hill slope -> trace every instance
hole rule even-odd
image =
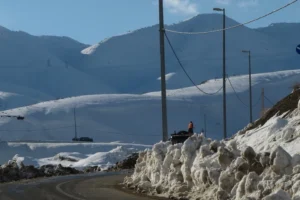
[[[160,75],[158,26],[154,25],[125,34],[112,37],[91,46],[80,43],[67,37],[43,36],[33,36],[21,31],[12,31],[0,26],[0,40],[1,44],[0,51],[0,74],[1,82],[6,84],[4,88],[0,87],[0,91],[17,94],[33,100],[32,103],[54,99],[80,95],[114,93],[144,93],[160,90]],[[299,24],[280,24],[258,29],[252,29],[245,27],[229,30],[226,38],[227,44],[226,48],[227,56],[227,74],[231,75],[246,74],[248,65],[247,56],[241,53],[242,48],[252,50],[252,69],[254,73],[258,73],[290,69],[295,69],[299,64],[298,54],[296,55],[294,46],[298,41],[295,34],[299,28]],[[204,35],[180,35],[166,32],[184,66],[194,81],[198,84],[206,80],[221,77],[222,55],[222,32]],[[222,16],[217,14],[203,14],[182,22],[167,26],[168,29],[183,31],[206,31],[221,28]],[[167,89],[176,89],[191,86],[189,81],[178,64],[168,45],[166,43],[166,61],[167,73],[172,75],[168,76]],[[226,22],[228,27],[239,23],[227,17]],[[21,87],[25,90],[21,91],[15,87]],[[23,106],[30,103],[25,100]],[[286,40],[279,40],[282,36]],[[23,105],[19,102],[16,106]],[[13,85],[12,89],[7,85]]]
[[[29,106],[3,111],[2,114],[25,115],[25,121],[18,121],[14,119],[0,118],[0,137],[4,140],[50,140],[69,141],[73,138],[74,134],[73,107],[77,107],[76,111],[79,136],[90,136],[99,142],[109,142],[113,141],[132,142],[147,144],[152,144],[161,139],[161,107],[160,92],[154,92],[143,94],[109,94],[81,96],[45,102]],[[195,131],[199,133],[204,126],[203,121],[203,115],[206,114],[207,118],[207,131],[209,136],[215,138],[222,138],[222,98],[221,91],[218,95],[212,96],[208,96],[201,93],[194,87],[189,87],[176,90],[168,90],[168,114],[169,132],[171,133],[175,130],[185,130],[188,122],[192,120],[196,126]],[[258,118],[260,111],[260,98],[261,88],[264,87],[266,96],[275,102],[290,92],[290,87],[295,81],[299,80],[300,74],[300,70],[293,70],[289,71],[285,71],[253,75],[253,90],[254,118]],[[228,133],[233,134],[249,122],[249,108],[241,103],[236,97],[228,82],[227,87],[228,94],[227,97],[228,101],[227,105],[228,111]],[[238,94],[240,99],[247,105],[248,103],[248,85],[246,84],[249,76],[237,76],[230,78],[231,82]],[[222,84],[222,79],[214,79],[198,86],[209,93],[218,90]],[[266,107],[273,106],[268,102],[266,102]]]
[[[159,90],[159,81],[156,80],[160,76],[158,26],[154,26],[145,28],[122,35],[111,37],[83,51],[85,58],[83,71],[92,74],[96,74],[107,83],[112,79],[118,79],[120,85],[116,82],[111,84],[125,92],[141,92]],[[240,51],[244,49],[248,49],[252,51],[252,69],[254,73],[266,72],[290,69],[295,69],[299,62],[298,56],[295,52],[294,45],[291,49],[291,44],[297,44],[299,40],[295,37],[288,37],[287,32],[297,32],[297,28],[298,24],[292,24],[285,28],[286,32],[280,31],[280,36],[285,38],[285,40],[279,40],[276,34],[270,34],[282,29],[282,27],[267,27],[263,29],[251,29],[243,26],[239,28],[228,30],[226,36],[227,73],[231,75],[234,74],[246,74],[248,63],[247,56]],[[221,77],[222,55],[222,32],[202,35],[180,35],[167,32],[168,35],[178,55],[188,72],[198,84],[205,80],[217,77]],[[206,31],[222,28],[222,15],[216,14],[201,14],[189,20],[168,26],[167,29],[190,32]],[[167,73],[173,72],[175,75],[169,80],[167,85],[170,90],[192,85],[183,73],[178,64],[167,43],[166,45],[166,59]],[[227,26],[232,26],[239,23],[229,18],[225,18]],[[121,76],[125,72],[130,73],[128,78]],[[141,83],[136,85],[133,81]]]

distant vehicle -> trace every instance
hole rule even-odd
[[[171,144],[184,143],[184,141],[188,139],[191,135],[192,134],[190,134],[186,131],[178,131],[180,132],[171,134],[171,138],[169,140],[173,143]]]
[[[84,137],[76,138],[76,137],[72,139],[72,141],[76,141],[85,142],[93,142],[93,139],[88,137]]]

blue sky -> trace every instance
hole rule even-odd
[[[158,23],[158,0],[59,0],[0,0],[0,25],[13,30],[21,30],[34,35],[48,35],[69,36],[81,42],[89,44],[93,44],[98,42],[105,38],[132,30],[156,24]],[[201,13],[211,13],[213,7],[226,7],[228,16],[240,22],[246,21],[271,11],[293,0],[165,0],[165,24],[175,23]],[[300,22],[300,1],[282,11],[260,21],[249,25],[251,27],[260,27],[268,25],[275,22]]]

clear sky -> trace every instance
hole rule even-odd
[[[69,36],[81,42],[89,44],[93,44],[98,42],[105,38],[132,30],[156,24],[158,23],[158,0],[0,0],[0,25],[13,30],[21,30],[34,35],[48,35]],[[175,23],[201,13],[211,13],[213,7],[226,7],[228,16],[240,22],[246,21],[271,11],[293,0],[164,0],[165,6],[165,24]],[[268,25],[275,22],[300,22],[300,0],[299,1],[282,11],[260,21],[249,25],[251,27],[260,27]]]

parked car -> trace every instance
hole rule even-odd
[[[171,144],[182,143],[192,135],[190,134],[186,131],[179,131],[179,132],[171,134],[171,138],[169,140],[173,143]]]
[[[78,138],[73,138],[72,141],[76,141],[85,142],[93,142],[93,139],[88,137],[82,137]]]

